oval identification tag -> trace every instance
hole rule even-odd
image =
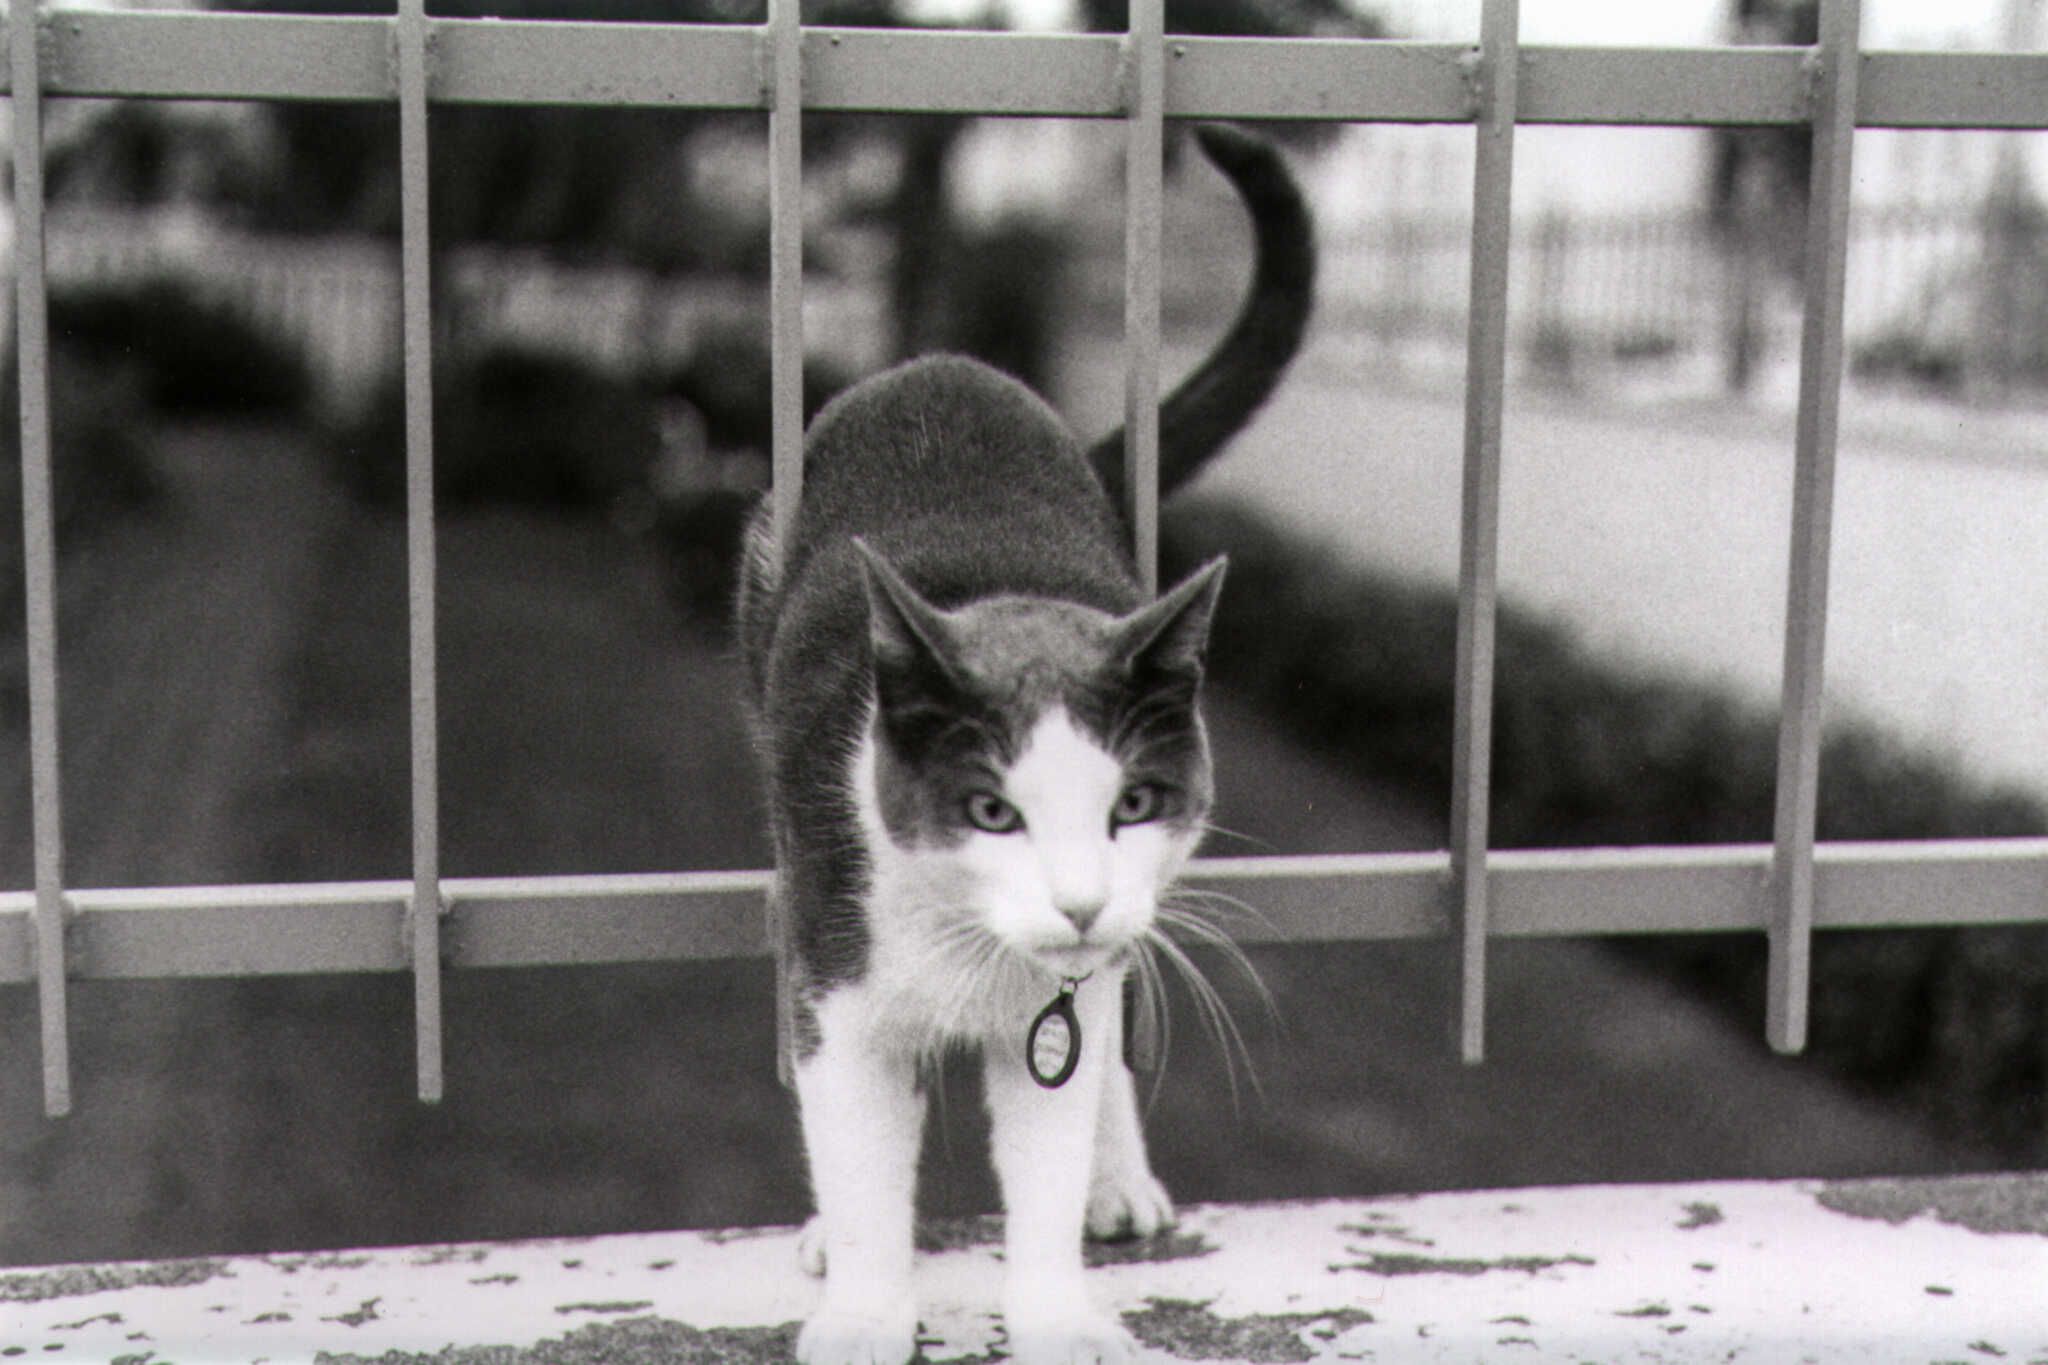
[[[1070,1079],[1078,1065],[1081,1048],[1081,1028],[1072,1004],[1074,983],[1063,984],[1058,996],[1036,1016],[1028,1032],[1026,1042],[1027,1065],[1034,1082],[1049,1089],[1059,1088]]]

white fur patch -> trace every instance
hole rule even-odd
[[[972,830],[955,848],[905,849],[894,843],[881,816],[876,784],[876,741],[871,724],[853,767],[853,794],[871,870],[869,967],[861,989],[871,1009],[907,1044],[924,1048],[951,1039],[1013,1034],[1042,1006],[1062,976],[1080,976],[1116,960],[1153,924],[1158,896],[1190,855],[1196,838],[1158,821],[1112,828],[1111,814],[1125,781],[1122,764],[1079,727],[1062,707],[1041,716],[1005,776],[1000,794],[1023,816],[1023,828],[1007,835]]]

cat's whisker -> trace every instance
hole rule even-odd
[[[1234,1042],[1243,1050],[1243,1038],[1227,1002],[1207,973],[1201,969],[1185,946],[1168,937],[1161,937],[1167,959],[1186,975],[1191,987],[1195,991],[1198,1006],[1216,1023],[1227,1026]]]
[[[1211,836],[1233,841],[1268,853],[1277,851],[1277,846],[1270,840],[1222,825],[1212,820],[1204,820],[1200,827],[1205,838]]]
[[[1163,959],[1186,984],[1202,1025],[1215,1041],[1223,1061],[1233,1115],[1242,1115],[1242,1100],[1238,1082],[1238,1071],[1241,1063],[1255,1090],[1259,1090],[1255,1067],[1244,1039],[1227,1004],[1196,963],[1178,946],[1167,942],[1162,953]]]
[[[1190,996],[1205,1027],[1216,1040],[1224,1061],[1234,1112],[1240,1105],[1237,1081],[1237,1064],[1241,1060],[1253,1089],[1262,1099],[1264,1094],[1250,1050],[1226,1000],[1184,948],[1156,926],[1146,940],[1188,987]]]
[[[1140,939],[1134,945],[1133,963],[1137,976],[1138,1009],[1150,1018],[1153,1035],[1157,1041],[1157,1054],[1153,1059],[1151,1082],[1146,1100],[1147,1112],[1155,1104],[1162,1087],[1172,1040],[1172,1020],[1162,971],[1157,960],[1157,950],[1148,939]]]
[[[1211,911],[1254,924],[1263,930],[1277,933],[1277,927],[1271,919],[1256,906],[1234,895],[1211,888],[1176,886],[1167,894],[1166,902],[1179,908]]]
[[[1268,931],[1274,930],[1272,924],[1259,911],[1242,903],[1225,900],[1182,900],[1175,896],[1164,901],[1158,908],[1159,916],[1176,927],[1182,927],[1207,939],[1221,940],[1235,946],[1234,938],[1224,925],[1232,920]]]
[[[1194,892],[1207,903],[1185,903],[1170,899],[1159,907],[1159,917],[1170,926],[1182,929],[1217,950],[1229,960],[1263,1001],[1269,1015],[1277,1022],[1277,1009],[1260,973],[1235,938],[1210,917],[1223,918],[1224,914],[1253,924],[1277,938],[1277,928],[1260,910],[1236,898],[1219,893]]]
[[[1000,940],[978,923],[969,923],[961,935],[966,951],[960,966],[961,981],[948,1004],[944,1025],[949,1034],[956,1036],[969,1031],[977,1002],[1002,994],[1005,987],[1004,976],[1013,970],[1012,955]]]

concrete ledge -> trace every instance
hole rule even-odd
[[[1120,1310],[1149,1360],[2030,1362],[2048,1365],[2048,1175],[1903,1181],[1568,1188],[1432,1195],[1417,1198],[1188,1209],[1177,1232],[1150,1243],[1095,1249],[1095,1292]],[[0,1360],[97,1360],[132,1365],[309,1361],[447,1365],[784,1359],[817,1289],[797,1268],[794,1230],[784,1228],[0,1271]],[[935,1225],[920,1267],[929,1362],[999,1359],[997,1220]]]

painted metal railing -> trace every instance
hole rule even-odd
[[[1189,38],[1164,35],[1162,0],[1134,0],[1126,35],[878,31],[801,26],[795,0],[773,0],[763,26],[630,25],[433,19],[413,0],[386,19],[48,10],[10,0],[7,71],[12,95],[35,872],[34,891],[0,896],[0,981],[37,985],[47,1111],[69,1107],[68,980],[409,970],[415,977],[420,1094],[442,1089],[441,977],[449,969],[763,954],[764,872],[482,880],[441,878],[439,863],[426,168],[429,104],[618,105],[769,113],[774,508],[786,526],[801,478],[801,113],[816,110],[1122,118],[1127,123],[1127,484],[1147,574],[1155,554],[1162,138],[1169,117],[1471,123],[1476,139],[1451,849],[1438,853],[1202,860],[1193,879],[1233,887],[1267,916],[1250,939],[1345,940],[1454,935],[1463,961],[1460,1049],[1476,1061],[1485,1043],[1487,946],[1501,936],[1764,931],[1771,941],[1769,1040],[1784,1051],[1804,1045],[1811,936],[1816,928],[2048,922],[2048,840],[1816,845],[1815,824],[1850,161],[1856,129],[2048,129],[2048,54],[1860,52],[1858,0],[1824,0],[1817,46],[1668,49],[1522,47],[1516,0],[1485,0],[1479,44]],[[60,803],[40,105],[48,97],[397,102],[401,117],[413,744],[413,856],[409,881],[76,891],[65,886]],[[1515,129],[1525,124],[1810,125],[1815,129],[1775,834],[1769,846],[1492,851],[1488,827],[1508,246]]]

